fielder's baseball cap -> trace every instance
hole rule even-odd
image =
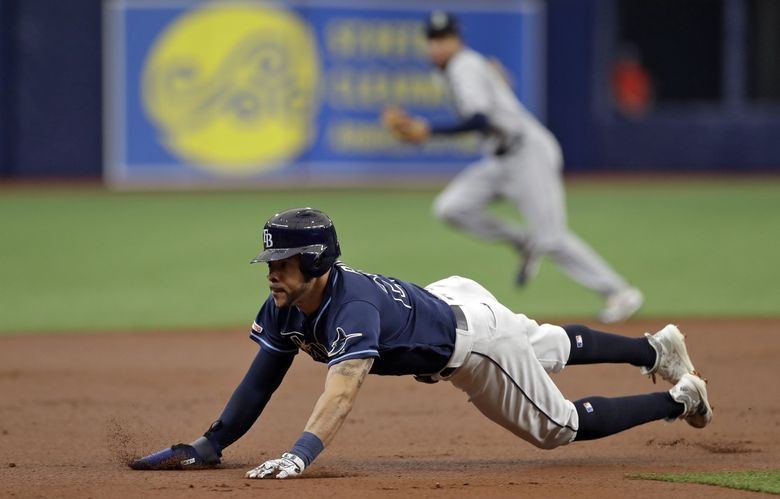
[[[460,35],[460,30],[457,18],[453,15],[444,11],[436,10],[431,13],[426,20],[425,25],[425,35],[428,39],[437,38],[442,38],[451,35]]]

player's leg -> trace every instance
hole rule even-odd
[[[561,174],[561,160],[559,146],[553,141],[541,140],[531,141],[519,151],[504,160],[509,181],[505,185],[504,196],[514,203],[527,220],[532,251],[538,256],[547,255],[571,278],[582,285],[599,293],[607,299],[625,295],[625,299],[613,300],[615,309],[606,318],[612,322],[624,319],[638,309],[642,302],[641,293],[631,287],[586,243],[570,231],[567,225],[565,194]]]
[[[569,325],[562,328],[569,340],[570,351],[567,365],[602,363],[628,363],[640,367],[643,374],[658,374],[675,385],[669,392],[660,392],[626,397],[608,398],[596,396],[584,398],[574,402],[579,417],[579,427],[576,440],[586,440],[605,437],[644,423],[661,419],[671,420],[682,416],[693,426],[701,428],[710,422],[712,412],[707,400],[706,386],[702,380],[693,374],[694,368],[689,358],[682,333],[673,325],[668,325],[657,333],[639,338],[627,337],[595,330],[582,325]]]
[[[560,154],[555,143],[540,140],[531,141],[519,151],[506,160],[506,169],[511,183],[505,187],[504,195],[515,204],[527,221],[532,244],[539,253],[548,255],[571,278],[582,285],[605,295],[620,290],[628,285],[609,265],[581,240],[569,231],[567,224],[565,193],[561,175]]]
[[[499,187],[502,183],[502,172],[492,158],[486,158],[471,165],[455,177],[439,195],[434,202],[433,209],[434,215],[441,220],[482,239],[511,242],[515,246],[524,244],[526,237],[526,230],[522,226],[504,221],[487,213],[485,208],[499,196]]]
[[[642,373],[656,372],[677,386],[670,391],[618,398],[590,397],[573,402],[578,414],[579,425],[576,440],[586,440],[604,437],[644,423],[661,419],[670,420],[682,416],[694,427],[705,427],[711,418],[711,410],[706,399],[706,387],[699,378],[684,380],[694,370],[684,345],[684,337],[674,325],[668,325],[657,333],[640,338],[631,338],[594,330],[583,326],[559,326],[548,324],[538,325],[521,314],[517,316],[522,320],[528,321],[527,334],[535,355],[546,372],[558,372],[564,365],[609,362],[630,363],[642,367]]]
[[[570,358],[571,344],[569,337],[563,327],[550,324],[539,324],[534,321],[532,321],[522,314],[517,315],[522,320],[530,320],[530,326],[525,329],[525,334],[527,335],[535,356],[546,372],[551,373],[556,373],[561,371],[567,364]]]
[[[709,403],[705,381],[693,374],[685,374],[679,382],[667,392],[660,392],[633,396],[609,398],[596,396],[583,398],[574,402],[578,416],[579,426],[575,441],[589,440],[606,437],[645,423],[663,419],[671,421],[677,418],[685,419],[691,426],[702,428],[709,424],[712,418],[712,409]]]
[[[540,448],[550,449],[570,442],[574,439],[578,426],[578,416],[575,406],[564,397],[538,361],[524,329],[530,326],[531,321],[523,316],[516,315],[495,301],[484,300],[464,307],[473,337],[472,350],[461,367],[449,379],[454,385],[468,394],[469,400],[488,418],[525,440]]]
[[[538,353],[531,344],[526,329],[540,326],[523,315],[516,315],[498,303],[488,298],[464,307],[473,337],[472,352],[449,380],[469,395],[469,400],[486,416],[518,436],[538,447],[549,449],[574,441],[605,437],[654,420],[683,418],[694,427],[701,428],[711,422],[712,414],[704,381],[692,374],[685,374],[670,391],[620,398],[590,397],[572,403],[565,399],[537,359],[537,353],[554,361],[565,350],[559,340],[556,347]],[[446,292],[457,299],[458,289]]]
[[[640,367],[650,368],[655,365],[657,354],[646,337],[630,337],[598,331],[583,325],[567,325],[563,327],[570,343],[570,352],[567,365],[606,363],[625,363]]]
[[[695,373],[695,368],[688,354],[684,336],[676,326],[670,324],[654,334],[646,334],[639,338],[628,337],[595,330],[583,325],[569,325],[562,327],[569,339],[569,355],[566,365],[605,363],[626,363],[640,367],[642,373],[653,376],[657,374],[670,383],[677,384],[686,373]]]

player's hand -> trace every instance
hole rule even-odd
[[[392,131],[404,125],[410,119],[410,115],[404,110],[398,106],[392,105],[388,105],[383,110],[381,116],[381,122],[388,130]]]
[[[296,455],[291,453],[285,453],[278,459],[268,460],[259,466],[251,470],[246,473],[246,478],[254,478],[261,479],[271,475],[278,471],[274,478],[281,479],[295,477],[303,473],[305,465],[302,459]]]
[[[220,462],[218,455],[212,452],[208,455],[203,455],[191,445],[180,443],[141,458],[136,459],[129,463],[130,468],[137,470],[172,470],[195,469],[213,468],[218,466]]]
[[[426,141],[430,136],[430,127],[427,121],[418,117],[412,117],[404,110],[396,106],[388,106],[384,108],[381,117],[381,121],[383,125],[393,136],[402,141],[416,144]]]

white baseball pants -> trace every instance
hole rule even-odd
[[[509,241],[519,248],[525,248],[540,255],[547,255],[573,280],[606,296],[625,288],[628,284],[591,247],[569,229],[567,223],[565,194],[561,171],[562,157],[559,144],[550,133],[528,133],[517,150],[500,157],[489,156],[471,165],[455,177],[435,201],[433,211],[437,217],[478,237],[490,240]],[[512,203],[525,218],[526,226],[508,222],[487,213],[486,206],[502,197]]]
[[[547,372],[559,372],[569,359],[570,341],[563,328],[549,324],[541,325],[521,314],[516,314],[498,302],[492,294],[476,282],[462,277],[454,276],[430,284],[426,289],[449,304],[460,306],[468,324],[468,331],[459,331],[452,359],[458,359],[459,365],[447,365],[458,368],[447,378],[454,385],[468,394],[470,400],[485,416],[539,448],[550,449],[569,443],[575,438],[579,422],[574,404],[563,396]],[[470,336],[464,341],[463,334]]]

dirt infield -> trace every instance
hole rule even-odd
[[[335,441],[299,480],[245,481],[243,471],[288,449],[301,432],[324,382],[325,368],[302,354],[252,431],[225,452],[223,469],[181,472],[137,472],[125,467],[126,459],[199,436],[218,415],[257,350],[244,331],[0,337],[0,497],[252,497],[559,497],[580,496],[621,497],[729,497],[750,495],[707,486],[641,481],[626,478],[626,473],[695,470],[736,470],[780,468],[780,363],[780,320],[678,320],[697,366],[709,380],[710,395],[716,412],[712,426],[698,431],[683,423],[656,422],[601,441],[577,443],[551,451],[537,450],[481,416],[456,389],[446,383],[422,385],[407,377],[368,377],[355,408]],[[661,382],[656,387],[635,368],[611,365],[569,367],[555,378],[565,395],[572,399],[588,395],[619,396],[669,388]],[[613,330],[632,335],[664,326],[659,320],[630,323]]]

